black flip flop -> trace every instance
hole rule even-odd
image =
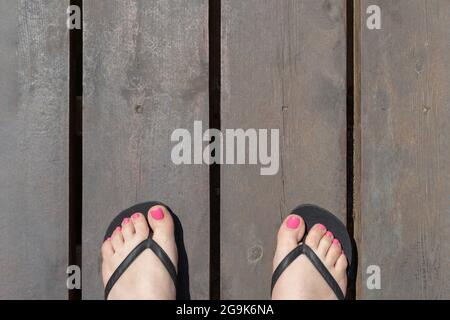
[[[352,280],[354,271],[352,240],[344,224],[335,216],[326,210],[314,205],[307,204],[301,205],[294,209],[292,213],[302,217],[305,224],[305,235],[297,247],[290,252],[280,263],[275,270],[272,276],[271,293],[275,285],[280,276],[293,261],[298,257],[303,254],[308,258],[324,279],[336,295],[339,300],[344,300],[345,296],[338,284],[325,265],[321,261],[311,248],[304,243],[304,239],[310,230],[314,225],[319,223],[325,226],[329,231],[333,233],[334,237],[340,241],[343,250],[348,260],[349,264],[347,271],[348,278]]]
[[[113,219],[105,234],[104,241],[110,237],[117,227],[121,226],[122,222],[125,218],[129,218],[135,213],[139,212],[146,216],[150,208],[157,205],[164,206],[172,216],[175,226],[175,240],[177,245],[179,258],[178,268],[179,272],[177,275],[176,268],[165,251],[152,239],[152,233],[150,233],[149,238],[143,241],[134,248],[114,272],[108,281],[105,287],[104,296],[106,300],[113,286],[127,269],[142,252],[147,249],[152,250],[162,263],[172,279],[177,290],[177,299],[187,300],[190,299],[189,288],[188,269],[187,256],[184,247],[181,225],[179,220],[169,207],[160,202],[152,201],[135,205],[123,211]]]

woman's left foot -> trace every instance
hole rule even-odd
[[[283,272],[275,285],[272,294],[272,299],[277,300],[336,300],[337,297],[318,271],[305,255],[300,255]],[[316,224],[310,230],[305,239],[305,243],[310,247],[323,263],[339,285],[344,294],[347,286],[347,277],[346,273],[347,265],[347,259],[342,250],[339,240],[334,238],[333,234],[320,224]],[[296,215],[290,215],[285,220],[281,226],[278,233],[278,241],[273,263],[273,270],[275,270],[282,260],[296,247],[303,237],[305,232],[305,224],[302,218]]]

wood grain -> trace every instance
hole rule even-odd
[[[282,219],[296,206],[303,203],[314,203],[334,212],[345,222],[346,212],[346,41],[345,28],[346,24],[345,1],[254,0],[244,1],[222,0],[222,129],[231,128],[280,129],[280,170],[275,176],[260,176],[259,166],[239,165],[224,165],[221,171],[221,240],[222,261],[221,287],[223,299],[269,299],[271,273],[276,234]]]
[[[0,269],[2,274],[0,278],[0,299],[67,299],[66,270],[68,259],[68,114],[69,109],[68,88],[68,48],[69,40],[65,17],[68,1],[53,0],[21,1],[0,0],[0,137],[1,141],[0,156]]]
[[[361,10],[362,23],[361,116],[361,160],[360,267],[361,285],[358,297],[366,299],[450,299],[450,245],[447,238],[450,233],[450,126],[448,122],[450,115],[450,54],[450,2],[445,0],[424,1],[420,0],[373,1],[363,0]],[[382,30],[368,30],[365,26],[367,5],[378,4],[382,12]],[[381,269],[381,290],[369,290],[366,285],[367,276],[364,271],[371,265],[378,265]]]
[[[158,200],[168,204],[179,217],[184,229],[184,236],[190,267],[191,296],[195,299],[206,299],[209,295],[209,172],[207,165],[174,165],[171,160],[171,150],[174,144],[169,140],[174,129],[185,128],[192,132],[194,120],[202,120],[204,129],[208,127],[208,7],[206,0],[145,1],[131,0],[97,0],[84,2],[84,71],[83,202],[83,299],[103,299],[99,252],[105,230],[112,219],[118,212],[136,203],[151,200]]]

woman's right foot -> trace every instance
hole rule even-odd
[[[321,275],[305,255],[300,255],[297,259],[293,261],[281,275],[276,283],[272,293],[272,299],[277,300],[337,300],[336,296]],[[314,252],[320,259],[337,282],[344,293],[346,292],[347,282],[347,277],[346,273],[347,265],[347,259],[342,250],[339,240],[334,238],[331,232],[327,231],[325,226],[317,224],[311,228],[304,241]],[[299,241],[303,238],[305,231],[305,225],[303,219],[297,215],[290,215],[285,220],[279,230],[278,235],[278,241],[273,263],[273,269],[274,271],[281,261],[297,246]]]
[[[177,264],[178,257],[177,248],[174,236],[174,223],[170,214],[164,206],[155,206],[150,209],[148,213],[135,213],[132,217],[125,219],[122,223],[122,227],[118,227],[114,232],[112,236],[103,243],[101,251],[103,259],[102,268],[103,281],[105,286],[109,279],[120,264],[136,246],[146,239],[147,239],[150,233],[149,224],[153,232],[152,239],[167,253],[175,267]],[[149,248],[142,252],[117,281],[109,293],[108,300],[172,300],[176,298],[176,290],[172,279],[160,260]]]

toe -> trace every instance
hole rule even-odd
[[[155,240],[169,256],[176,267],[177,265],[178,258],[174,234],[174,222],[172,216],[168,210],[164,206],[158,205],[151,208],[150,209],[147,216],[150,226],[153,232],[153,240]]]
[[[149,229],[148,224],[143,214],[141,213],[136,213],[132,215],[131,220],[132,220],[135,231],[136,234],[144,238],[147,238],[149,234]]]
[[[304,243],[313,249],[317,249],[320,241],[326,232],[326,227],[321,224],[316,224],[310,229]]]
[[[336,262],[335,267],[338,272],[345,272],[348,266],[348,262],[346,257],[344,253],[342,251],[342,253],[338,258]]]
[[[320,241],[317,250],[318,254],[322,257],[325,257],[328,251],[331,246],[332,242],[334,238],[333,234],[329,231],[327,231]]]
[[[114,249],[114,251],[118,251],[123,247],[124,243],[124,239],[122,233],[122,229],[121,227],[117,227],[113,233],[111,238],[111,242]]]
[[[284,221],[279,229],[278,234],[277,241],[278,245],[286,246],[295,247],[298,243],[303,237],[305,231],[305,227],[303,219],[299,216],[294,214],[288,216]]]
[[[305,232],[305,225],[303,220],[299,215],[292,214],[287,217],[282,224],[278,232],[277,241],[277,246],[273,263],[273,267],[276,268],[283,258],[292,250],[296,247],[303,237]]]
[[[330,266],[335,266],[336,263],[341,254],[342,251],[340,243],[338,239],[334,239],[332,242],[331,246],[328,250],[325,260],[327,265]]]
[[[135,232],[134,226],[130,218],[125,218],[122,223],[122,233],[125,241],[130,240],[133,236]]]
[[[164,206],[157,205],[151,208],[148,213],[148,221],[152,230],[153,230],[155,237],[158,233],[160,237],[166,235],[171,237],[173,236],[174,224],[171,215],[168,211]]]
[[[106,259],[114,254],[114,250],[111,242],[111,238],[109,238],[103,242],[101,249],[102,256],[105,260]]]

